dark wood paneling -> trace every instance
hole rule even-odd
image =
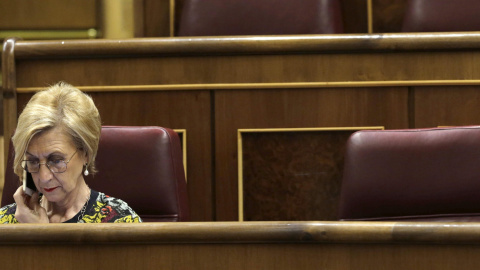
[[[250,91],[246,90],[216,91],[215,98],[216,176],[216,206],[217,220],[238,220],[238,215],[237,142],[237,130],[249,128],[288,128],[311,127],[342,127],[365,126],[386,126],[386,128],[408,128],[407,88],[368,88],[347,89],[339,88],[337,89],[306,89],[262,90]]]
[[[184,2],[184,0],[175,0],[175,13],[174,28],[174,32],[177,33],[178,33],[179,26],[179,22],[180,22],[183,10]]]
[[[236,220],[238,215],[237,162],[237,130],[247,128],[345,127],[366,126],[384,126],[388,129],[444,125],[477,124],[478,106],[477,86],[447,87],[452,90],[444,92],[438,90],[441,84],[478,84],[480,78],[479,67],[480,60],[478,35],[451,34],[447,35],[385,35],[381,37],[366,35],[319,36],[243,38],[151,39],[112,41],[103,40],[75,42],[18,42],[15,48],[15,62],[18,67],[12,67],[18,87],[43,87],[62,79],[77,86],[90,86],[90,90],[102,91],[102,86],[112,86],[104,92],[92,93],[99,105],[105,124],[151,124],[187,129],[188,173],[189,184],[194,181],[189,191],[193,197],[192,207],[197,220]],[[131,92],[111,92],[116,85],[131,86]],[[321,88],[338,86],[338,82],[353,88]],[[137,87],[150,86],[149,91],[135,91]],[[417,85],[438,85],[434,87],[413,87]],[[25,103],[20,94],[19,109]],[[382,85],[395,85],[398,87],[382,87]],[[240,82],[245,85],[227,85]]]
[[[344,27],[344,33],[368,33],[368,29],[367,2],[366,0],[341,0],[342,15],[343,19]]]
[[[47,29],[51,30],[58,29],[80,29],[97,28],[101,22],[97,21],[98,4],[97,2],[101,0],[71,0],[67,1],[61,0],[44,0],[40,1],[34,0],[20,0],[10,1],[0,1],[0,29],[9,30],[18,30]]]
[[[191,220],[200,221],[209,221],[213,219],[212,204],[212,172],[211,165],[212,156],[211,152],[210,93],[206,91],[181,91],[167,92],[130,92],[114,93],[110,92],[96,93],[89,93],[92,97],[99,110],[103,125],[129,125],[146,126],[150,125],[167,127],[173,129],[187,129],[187,156],[188,188]],[[18,107],[22,109],[31,95],[21,94],[18,97]]]
[[[278,220],[338,220],[339,193],[342,176],[344,152],[347,139],[355,131],[332,131],[280,132],[272,132],[242,133],[243,157],[243,175],[243,200],[244,210],[243,217],[245,221]]]
[[[429,127],[446,126],[469,125],[480,125],[480,86],[432,86],[430,87],[414,87],[415,117],[415,127]]]
[[[412,245],[407,243],[397,244],[333,244],[279,243],[272,244],[266,243],[223,243],[218,241],[209,243],[163,244],[142,245],[136,244],[85,245],[65,244],[49,245],[42,244],[4,245],[0,246],[0,258],[5,269],[26,269],[34,265],[41,265],[51,269],[58,268],[76,270],[105,268],[150,269],[169,269],[173,270],[194,269],[204,270],[213,269],[246,270],[253,269],[292,269],[315,270],[320,269],[343,270],[377,270],[432,269],[441,270],[464,269],[478,269],[480,265],[478,258],[480,253],[480,247],[476,245]],[[98,259],[99,257],[117,258],[113,260]],[[22,252],[14,252],[18,247],[22,248]],[[57,259],[50,259],[53,253]]]
[[[64,79],[77,86],[88,85],[132,85],[177,84],[228,83],[270,83],[293,82],[327,82],[401,80],[455,80],[480,79],[480,73],[475,71],[480,62],[480,55],[467,51],[457,52],[438,52],[434,54],[427,52],[369,53],[310,54],[300,55],[257,55],[202,57],[173,57],[85,59],[39,60],[17,61],[17,73],[18,87],[45,86]]]
[[[143,6],[144,14],[144,37],[166,37],[170,36],[170,0],[144,0],[144,8]]]
[[[407,0],[372,0],[372,20],[373,32],[377,33],[400,32],[406,7]]]
[[[63,244],[51,245],[40,244],[4,245],[0,246],[0,258],[5,269],[27,269],[34,265],[41,265],[50,269],[59,268],[76,270],[105,268],[128,269],[168,269],[173,270],[196,269],[202,270],[217,269],[241,270],[260,269],[267,269],[288,270],[292,269],[313,270],[323,269],[340,270],[380,270],[431,269],[442,270],[465,269],[478,269],[480,265],[479,257],[480,249],[479,245],[412,245],[407,243],[397,244],[335,244],[277,243],[273,244],[265,243],[224,243],[216,241],[208,243],[165,244],[132,244],[88,245]],[[14,251],[18,248],[22,248],[22,253]],[[114,260],[105,260],[104,258],[117,258]],[[57,259],[51,259],[53,253]],[[304,233],[308,236],[309,232]]]

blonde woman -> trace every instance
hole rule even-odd
[[[71,85],[64,83],[59,83],[35,94],[28,103],[19,117],[16,130],[12,139],[15,151],[14,172],[22,179],[27,176],[33,179],[36,190],[29,195],[22,187],[18,188],[13,196],[15,203],[0,208],[0,224],[9,223],[88,223],[111,222],[141,222],[141,218],[122,200],[110,197],[101,192],[90,189],[84,180],[84,176],[96,173],[95,162],[101,130],[100,116],[94,102],[90,97]]]

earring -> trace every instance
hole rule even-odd
[[[85,166],[84,175],[87,176],[89,175],[87,164],[85,164]]]

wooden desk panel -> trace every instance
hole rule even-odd
[[[474,269],[480,267],[479,223],[418,223],[366,222],[283,222],[223,223],[210,223],[91,224],[63,224],[41,225],[25,224],[0,226],[0,259],[5,269],[42,269],[46,268],[79,269],[123,268],[208,269],[386,269]]]
[[[473,86],[461,86],[439,87],[413,87],[415,98],[415,125],[420,127],[429,126],[433,127],[438,126],[473,125],[480,125],[480,85]]]
[[[290,83],[350,82],[354,87],[356,82],[412,81],[433,80],[480,80],[480,73],[476,71],[480,56],[471,52],[442,51],[434,53],[401,51],[394,53],[373,52],[367,53],[304,54],[211,56],[202,57],[196,56],[159,56],[145,57],[139,55],[120,58],[111,58],[43,59],[18,59],[16,64],[17,76],[17,87],[43,87],[63,79],[78,86],[164,85],[192,85],[198,88],[211,89],[215,87],[207,84]],[[293,84],[292,88],[298,88]]]
[[[67,30],[78,29],[98,28],[101,23],[97,17],[100,2],[96,0],[76,0],[68,2],[60,0],[45,0],[40,2],[29,0],[19,0],[17,1],[3,1],[0,5],[0,29],[5,30],[36,30],[41,29],[56,30],[69,29]]]
[[[38,89],[61,80],[71,83],[92,94],[98,102],[105,124],[158,125],[188,130],[189,195],[191,199],[192,217],[197,221],[220,220],[236,220],[238,216],[237,159],[237,130],[245,128],[294,128],[329,127],[383,126],[387,129],[429,127],[440,125],[458,125],[479,124],[478,111],[480,100],[477,93],[480,80],[480,33],[413,34],[362,35],[312,35],[296,36],[172,38],[117,40],[51,41],[6,41],[3,54],[4,134],[11,134],[15,126],[16,118],[26,99],[17,104],[16,93],[20,99]]]
[[[238,182],[237,155],[237,129],[272,128],[332,127],[384,126],[388,128],[408,128],[408,88],[396,87],[390,88],[375,88],[297,89],[261,90],[250,91],[246,90],[228,90],[215,92],[215,111],[220,113],[216,114],[215,122],[216,148],[216,177],[223,180],[216,183],[217,194],[216,198],[217,220],[235,220],[238,215]],[[337,209],[337,205],[325,205],[328,214]],[[322,216],[322,220],[331,220],[337,216],[330,214]],[[339,184],[342,179],[332,179],[324,184],[335,182]],[[337,197],[332,193],[333,201],[337,201]],[[330,160],[328,164],[335,163],[334,159]],[[322,202],[328,198],[321,198]]]
[[[479,246],[461,245],[452,246],[444,245],[429,246],[423,245],[385,245],[365,244],[361,245],[331,244],[319,245],[305,244],[173,244],[151,245],[44,245],[0,246],[2,268],[7,269],[80,269],[177,269],[181,270],[190,269],[202,270],[221,269],[288,269],[375,270],[395,270],[414,269],[423,270],[436,269],[440,270],[477,269],[480,265],[478,258],[480,251]]]

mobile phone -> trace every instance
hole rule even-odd
[[[27,172],[25,172],[23,179],[23,189],[26,194],[30,196],[32,196],[34,192],[38,191],[37,190],[33,180],[33,178],[31,174]]]

